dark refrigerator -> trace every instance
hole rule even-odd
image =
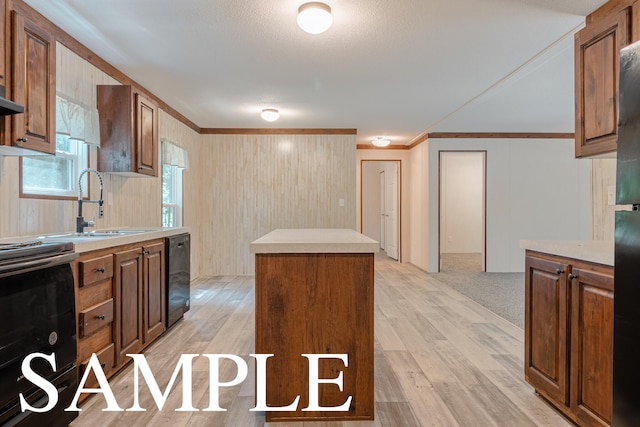
[[[619,104],[616,195],[616,202],[619,207],[615,214],[615,270],[613,376],[613,427],[640,426],[640,221],[640,43],[635,43],[621,50],[620,61]]]

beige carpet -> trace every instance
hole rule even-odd
[[[522,328],[524,327],[524,273],[487,273],[481,271],[482,262],[481,253],[471,253],[463,254],[457,253],[455,254],[442,254],[442,263],[441,272],[433,274],[434,278],[472,299],[483,306],[509,321]]]

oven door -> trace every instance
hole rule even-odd
[[[35,386],[22,376],[21,363],[27,355],[37,352],[48,354],[55,353],[56,359],[56,371],[42,359],[34,359],[31,366],[34,371],[45,378],[52,379],[75,363],[76,355],[76,337],[74,283],[70,261],[78,255],[71,253],[38,260],[25,261],[0,268],[0,410],[18,400],[18,394],[32,392]]]

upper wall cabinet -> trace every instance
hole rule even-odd
[[[617,138],[619,74],[619,53],[620,49],[640,39],[640,0],[611,0],[586,17],[586,27],[575,35],[575,149],[576,157],[590,157],[615,152],[617,148]]]
[[[156,104],[138,92],[131,85],[98,85],[97,90],[97,101],[100,120],[100,128],[101,146],[98,153],[98,169],[103,172],[108,172],[124,174],[130,176],[158,176],[158,108]]]
[[[3,151],[10,150],[18,154],[28,154],[34,151],[51,154],[55,153],[55,39],[50,33],[38,26],[33,22],[16,11],[11,11],[11,74],[10,78],[11,96],[13,101],[24,106],[26,112],[14,115],[5,122],[5,136],[2,141]],[[10,130],[6,128],[10,124]]]
[[[576,104],[575,143],[576,157],[583,157],[599,155],[615,151],[617,147],[617,116],[619,65],[619,50],[630,43],[631,17],[631,6],[615,9],[601,17],[595,18],[575,36],[575,88]]]

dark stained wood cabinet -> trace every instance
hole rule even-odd
[[[570,406],[581,426],[610,426],[612,421],[613,369],[613,302],[614,278],[611,272],[599,269],[583,269],[573,267],[571,275],[572,302],[571,371],[571,399]]]
[[[120,173],[130,176],[158,176],[158,108],[156,104],[129,85],[98,85],[97,90],[97,102],[100,119],[100,129],[101,145],[98,155],[98,170],[102,172]]]
[[[575,141],[576,157],[584,157],[598,155],[615,151],[617,146],[617,114],[619,67],[619,50],[630,43],[631,17],[631,8],[627,7],[595,21],[576,34],[575,39],[575,89],[576,105]]]
[[[80,374],[82,375],[92,354],[97,354],[103,370],[107,376],[111,375],[115,367],[115,342],[113,322],[115,317],[113,279],[113,254],[109,251],[95,251],[81,254],[74,264],[75,292],[77,320],[77,363],[80,368]],[[86,383],[86,387],[95,387],[98,383],[93,375]]]
[[[116,351],[116,364],[121,364],[125,362],[127,353],[137,353],[142,349],[143,339],[142,311],[143,307],[143,255],[140,248],[114,253],[115,269],[114,282],[116,305],[115,319]]]
[[[37,152],[55,154],[55,106],[56,86],[55,82],[56,44],[55,38],[47,31],[20,13],[14,10],[10,12],[11,20],[11,64],[5,68],[11,71],[10,81],[10,99],[24,106],[26,112],[13,115],[4,122],[4,136],[2,143],[5,153],[7,148],[12,149],[9,153],[29,155]]]
[[[146,344],[152,342],[166,330],[166,295],[165,272],[165,258],[164,253],[165,249],[164,242],[142,247],[144,257],[143,260],[144,294],[143,301],[143,342]]]
[[[614,286],[613,267],[527,251],[525,273],[525,379],[543,396],[577,424],[583,426],[611,426],[613,394],[612,382],[613,368],[613,296]]]
[[[319,254],[280,254],[258,253],[256,257],[256,353],[275,354],[266,364],[267,406],[287,406],[300,394],[300,400],[297,410],[290,412],[265,412],[267,422],[290,420],[306,421],[317,420],[372,420],[374,413],[373,375],[373,253]],[[335,378],[343,371],[343,391],[334,384],[319,385],[319,406],[338,406],[344,404],[348,396],[353,396],[349,410],[344,412],[318,411],[302,411],[308,404],[308,390],[309,384],[308,361],[302,354],[348,354],[348,368],[339,359],[322,359],[319,364],[319,378]]]
[[[526,258],[525,277],[525,379],[541,394],[549,399],[569,404],[569,371],[568,366],[569,342],[569,296],[566,273],[569,264],[563,262],[532,257]]]
[[[81,254],[74,264],[74,275],[76,283],[76,300],[78,351],[77,362],[82,375],[92,354],[96,354],[108,379],[128,362],[127,353],[138,353],[149,345],[165,331],[166,307],[165,249],[164,240],[159,239],[108,248]],[[85,385],[93,388],[97,383],[93,374]],[[83,394],[82,399],[88,396]]]

